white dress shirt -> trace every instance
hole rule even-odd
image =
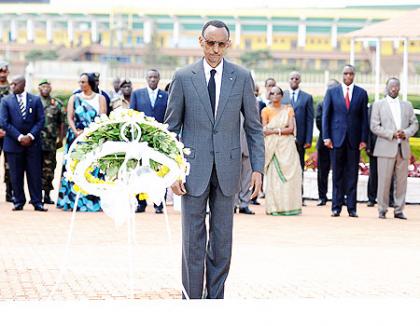
[[[156,102],[158,91],[160,89],[156,88],[155,90],[150,89],[152,88],[147,87],[149,98],[152,106],[153,108]]]
[[[396,98],[395,99],[389,96],[386,96],[386,99],[390,107],[391,111],[397,130],[401,130],[401,106],[398,97]]]
[[[341,85],[342,87],[344,98],[346,98],[347,90],[348,87],[349,91],[349,97],[350,103],[352,99],[352,95],[354,87],[354,83],[353,83],[348,86],[343,83]]]
[[[216,72],[214,77],[215,79],[216,92],[215,105],[215,115],[216,117],[218,107],[220,92],[222,79],[223,67],[223,58],[222,60],[217,67],[213,68],[207,63],[205,59],[203,59],[204,70],[207,86],[211,76],[210,71],[215,68]]]
[[[295,90],[289,89],[290,101],[290,103],[296,103],[298,98],[299,92],[300,91],[299,88]],[[293,97],[293,102],[292,100]],[[294,96],[293,94],[294,92]]]
[[[26,109],[27,99],[27,93],[25,90],[23,93],[19,94],[15,94],[17,100],[19,104],[21,100],[22,101]],[[22,134],[21,133],[18,137],[18,141],[20,141],[24,135]],[[34,141],[35,137],[30,133],[26,134],[29,135]],[[29,111],[27,111],[27,114],[32,113]],[[29,110],[32,110],[30,107]],[[20,111],[19,113],[21,113]]]
[[[17,99],[17,100],[19,104],[21,100],[22,101],[26,109],[27,95],[26,91],[22,92],[24,93],[19,94],[15,94],[15,95]]]

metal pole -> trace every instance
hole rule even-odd
[[[350,50],[350,64],[354,66],[355,58],[355,42],[354,38],[351,39]]]
[[[375,69],[375,101],[378,101],[379,99],[380,79],[380,69],[381,49],[381,40],[378,38],[376,41],[376,50]]]
[[[403,79],[402,84],[403,96],[403,100],[406,101],[408,96],[408,38],[405,38],[403,42],[404,43],[403,62]]]

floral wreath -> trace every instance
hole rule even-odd
[[[94,120],[74,141],[70,147],[66,157],[66,178],[74,183],[74,191],[83,194],[92,194],[101,197],[101,205],[107,215],[117,215],[117,210],[110,207],[130,206],[129,211],[133,210],[134,202],[128,198],[133,198],[136,194],[141,199],[150,199],[158,205],[163,199],[166,188],[177,180],[184,180],[189,171],[189,165],[184,156],[190,152],[186,147],[176,139],[176,134],[168,131],[168,126],[158,122],[153,118],[145,116],[143,112],[139,112],[131,109],[120,109],[112,112],[110,116],[102,115]]]

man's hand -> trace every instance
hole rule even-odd
[[[307,143],[305,144],[304,145],[305,150],[306,149],[311,148],[311,145],[313,144]]]
[[[333,144],[331,140],[332,139],[325,139],[324,142],[325,147],[330,148],[328,149],[332,149],[333,148]]]
[[[250,190],[254,189],[253,190],[253,192],[251,195],[251,199],[257,198],[262,186],[262,176],[260,172],[253,172],[252,174]]]
[[[361,142],[359,145],[359,150],[365,149],[367,146],[365,142]]]
[[[176,180],[171,186],[171,190],[172,188],[173,193],[179,196],[185,195],[187,193],[184,183],[180,180]]]
[[[0,138],[3,138],[6,134],[6,132],[2,129],[0,127]]]
[[[56,144],[56,148],[58,149],[62,147],[63,147],[63,140],[61,139],[59,140],[58,140]]]
[[[405,139],[406,137],[406,135],[404,131],[403,130],[399,130],[398,132],[397,130],[397,138],[401,139]]]
[[[20,143],[22,146],[27,147],[31,145],[32,143],[32,138],[30,136],[26,135],[21,138]]]

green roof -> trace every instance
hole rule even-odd
[[[282,17],[278,16],[280,17],[271,17],[271,21],[276,22],[296,22],[300,21],[299,17]]]
[[[267,17],[265,16],[240,16],[238,17],[240,20],[251,21],[267,21]]]
[[[157,25],[156,25],[158,30],[171,30],[173,29],[173,25],[175,24],[172,23],[157,23]]]
[[[143,29],[144,24],[141,22],[133,22],[132,27],[134,29]]]
[[[306,17],[306,22],[310,23],[311,22],[318,22],[322,23],[323,22],[327,22],[329,23],[334,21],[334,18],[320,17],[308,17],[307,19]]]
[[[298,27],[296,24],[295,26],[289,25],[273,25],[273,32],[298,32]]]
[[[354,27],[342,26],[338,26],[337,28],[337,32],[340,33],[348,33],[353,31],[361,29],[358,27]]]
[[[181,25],[183,29],[188,30],[197,31],[198,29],[200,32],[202,28],[202,24],[198,23],[182,23]]]
[[[267,29],[266,25],[249,25],[243,24],[245,25],[241,25],[241,31],[248,32],[246,31],[253,32],[265,32]]]
[[[215,16],[211,15],[213,16],[207,16],[209,19],[214,20],[212,19],[219,20],[223,20],[221,21],[228,20],[233,20],[236,18],[233,16]]]
[[[331,32],[331,27],[329,26],[306,26],[306,32],[309,33],[327,33],[327,34]]]
[[[196,15],[177,15],[177,16],[180,20],[187,19],[195,19],[202,20],[203,18],[202,16]]]
[[[163,15],[151,14],[147,14],[147,17],[159,19],[163,18],[166,19],[171,19],[173,18],[169,15]]]
[[[351,23],[362,24],[366,23],[367,19],[363,18],[339,18],[338,22],[341,23]]]

